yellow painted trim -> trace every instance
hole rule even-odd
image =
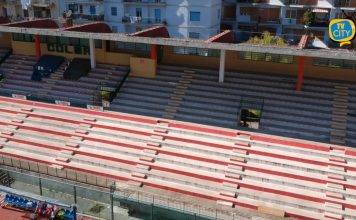
[[[329,26],[329,37],[334,41],[342,43],[344,42],[348,42],[352,40],[355,36],[356,32],[355,24],[352,20],[348,19],[334,19],[330,21]],[[341,22],[343,21],[347,21],[349,22],[351,26],[352,34],[350,37],[345,38],[341,40],[338,40],[334,38],[332,31],[332,26],[337,23]]]

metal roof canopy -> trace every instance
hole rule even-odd
[[[155,26],[157,27],[148,28],[141,31],[136,32],[128,35],[131,35],[129,36],[144,37],[148,37],[155,38],[159,37],[164,38],[170,38],[169,32],[165,26]]]
[[[234,43],[234,35],[232,31],[231,30],[227,30],[223,32],[213,36],[206,40],[207,43],[214,43],[218,42],[223,43]]]
[[[234,51],[242,51],[253,52],[268,53],[286,55],[326,58],[335,59],[356,60],[356,50],[334,49],[299,49],[296,47],[282,47],[259,45],[253,45],[245,43],[217,43],[219,42],[212,43],[201,40],[170,38],[156,38],[144,37],[130,36],[126,34],[118,33],[100,33],[86,32],[66,31],[62,29],[27,28],[19,27],[12,27],[0,25],[0,32],[31,34],[36,34],[50,36],[68,37],[105,40],[125,42],[140,43],[153,44],[169,46],[174,46],[191,47],[211,49],[216,49]]]

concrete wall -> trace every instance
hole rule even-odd
[[[130,64],[130,60],[131,54],[119,53],[106,52],[105,49],[105,45],[103,42],[103,48],[101,49],[96,48],[95,51],[96,61],[100,63],[105,63],[109,64],[129,66]],[[11,41],[11,44],[13,49],[13,53],[16,54],[21,54],[34,56],[35,54],[35,47],[34,43],[30,42]],[[47,46],[47,44],[41,44],[41,49],[42,55],[48,54],[51,55],[65,56],[67,59],[80,58],[88,58],[89,60],[89,54],[85,55],[76,54],[72,53],[65,53],[67,52],[62,53],[50,51],[48,51]],[[68,51],[74,51],[74,48],[72,46],[68,46]]]
[[[240,59],[238,52],[227,51],[226,58],[226,70],[229,71],[252,72],[270,74],[281,74],[297,76],[297,56],[293,64],[286,64],[274,62],[255,61]],[[208,57],[187,55],[173,54],[170,47],[164,47],[162,63],[180,66],[205,68],[218,70],[219,66],[219,57]],[[307,57],[305,61],[305,76],[324,79],[353,81],[356,82],[356,70],[313,66],[313,58]],[[130,58],[134,56],[132,54],[107,52],[105,50],[105,45],[103,45],[103,49],[96,49],[96,58],[97,62],[118,65],[130,66]],[[12,41],[13,54],[35,55],[35,50],[33,42],[24,42]],[[42,50],[42,54],[48,54],[64,56],[69,59],[76,57],[82,57],[89,58],[89,55],[81,55],[52,52],[48,52],[46,43],[41,45]]]
[[[147,58],[131,57],[130,60],[130,66],[131,74],[132,76],[147,77],[152,78],[156,76],[156,74],[157,64],[155,60]]]
[[[240,59],[238,52],[227,51],[226,56],[226,71],[234,71],[251,72],[271,74],[281,74],[297,76],[297,56],[293,64],[286,64],[273,62],[255,61]],[[207,68],[217,70],[218,75],[219,63],[219,57],[207,57],[186,55],[174,54],[170,51],[172,51],[169,47],[165,47],[162,63],[181,66]],[[305,61],[305,76],[324,79],[356,81],[356,70],[313,66],[313,58],[307,57]]]
[[[0,33],[0,47],[6,47],[11,48],[11,34],[9,33]]]

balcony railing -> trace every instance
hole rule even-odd
[[[78,14],[73,14],[73,19],[80,19],[92,21],[103,21],[104,19],[104,15],[94,15]]]
[[[251,21],[251,17],[248,15],[238,15],[237,18],[237,22],[246,23],[250,23]]]
[[[269,0],[237,0],[237,3],[268,3],[271,1]]]
[[[281,21],[282,25],[296,25],[297,23],[297,19],[293,18],[281,18]]]
[[[310,25],[312,27],[328,27],[329,21],[327,20],[317,20],[313,21]]]
[[[284,2],[283,0],[284,4],[289,5],[317,5],[318,1],[319,0],[284,0]]]
[[[336,0],[335,3],[335,7],[356,7],[356,1],[350,0]]]
[[[122,18],[122,22],[126,24],[132,23],[130,24],[166,24],[166,21],[160,18],[146,18],[130,16],[125,16]]]
[[[159,4],[166,3],[166,0],[125,0],[122,2],[127,3],[144,3],[155,4]]]
[[[50,0],[33,0],[32,3],[32,5],[47,6],[48,6],[53,2]]]

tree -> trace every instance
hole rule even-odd
[[[302,19],[303,23],[305,26],[309,26],[314,22],[315,18],[315,14],[309,10],[307,11],[303,14],[303,18]]]

